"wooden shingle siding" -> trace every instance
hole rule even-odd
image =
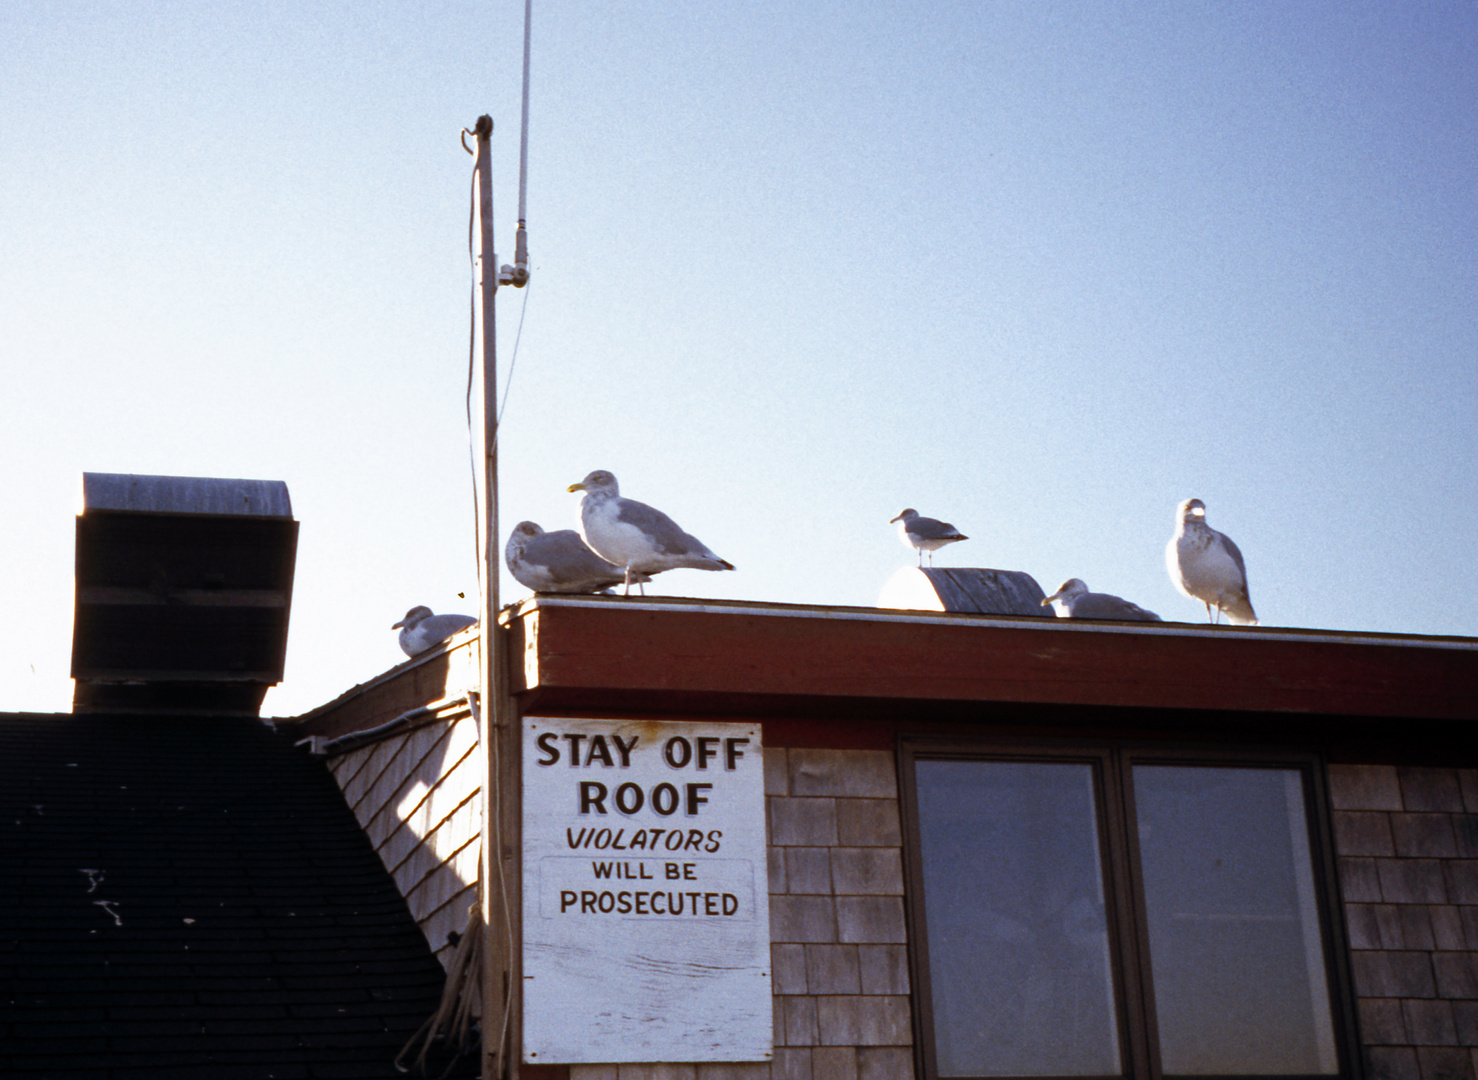
[[[774,1034],[773,1063],[571,1065],[570,1080],[907,1080],[915,1076],[906,936],[902,900],[904,887],[895,757],[892,751],[769,747],[764,750],[767,815]]]
[[[770,1066],[766,1063],[623,1063],[625,1064],[571,1065],[569,1073],[571,1080],[771,1080]]]
[[[1329,767],[1333,821],[1368,1077],[1375,1080],[1469,1080],[1478,1074],[1478,770],[1338,764]]]
[[[901,836],[894,754],[885,750],[766,748],[766,791],[770,833],[772,966],[775,997],[775,1055],[769,1076],[774,1080],[910,1078],[914,1075],[906,936],[903,918]]]
[[[456,951],[448,936],[465,928],[470,908],[476,903],[481,817],[481,765],[476,722],[465,712],[447,721],[428,723],[330,759],[329,765],[349,804],[444,967]]]

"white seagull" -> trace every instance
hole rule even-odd
[[[1091,592],[1085,582],[1078,578],[1070,578],[1062,583],[1057,591],[1041,601],[1042,606],[1052,606],[1058,617],[1069,618],[1111,619],[1129,621],[1161,621],[1158,615],[1115,595]]]
[[[1249,598],[1244,559],[1236,544],[1227,536],[1209,527],[1204,520],[1205,508],[1201,500],[1193,498],[1181,502],[1177,510],[1177,529],[1165,548],[1167,570],[1174,586],[1187,597],[1201,601],[1206,607],[1209,621],[1217,622],[1223,612],[1233,623],[1252,624],[1258,622]]]
[[[953,525],[931,518],[920,516],[915,509],[907,508],[889,522],[899,524],[899,536],[905,546],[917,550],[919,555],[919,566],[922,567],[924,553],[928,552],[931,567],[933,551],[950,543],[969,539]]]
[[[415,656],[426,651],[464,629],[477,625],[478,619],[474,617],[454,614],[435,615],[428,606],[416,606],[407,611],[403,619],[393,624],[392,628],[401,629],[398,638],[400,647],[407,656]]]
[[[692,568],[708,570],[733,570],[735,566],[718,556],[695,537],[685,532],[666,514],[641,502],[621,497],[616,478],[608,471],[596,470],[568,488],[569,492],[585,491],[580,507],[580,525],[585,542],[599,555],[623,570],[626,594],[642,574],[652,574],[675,568]]]
[[[623,569],[603,559],[592,550],[575,530],[569,529],[548,532],[532,521],[522,521],[513,528],[505,548],[505,560],[513,578],[536,593],[594,593],[622,583],[625,577]],[[650,575],[641,572],[632,578],[638,582],[650,581]]]

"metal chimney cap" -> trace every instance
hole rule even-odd
[[[259,517],[293,518],[287,485],[282,481],[164,476],[83,472],[83,513],[99,511],[217,515],[243,515]]]

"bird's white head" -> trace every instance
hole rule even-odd
[[[1205,505],[1199,498],[1192,498],[1182,501],[1179,505],[1177,512],[1177,520],[1184,525],[1205,518]]]
[[[1047,597],[1041,602],[1042,606],[1050,605],[1054,600],[1069,600],[1090,592],[1089,588],[1082,579],[1070,578],[1063,582],[1055,593]]]
[[[426,619],[431,617],[433,613],[429,607],[423,606],[417,606],[408,610],[403,619],[393,624],[391,629],[413,628]]]
[[[906,508],[899,513],[896,517],[890,520],[890,524],[899,522],[901,521],[905,523],[918,517],[919,515],[918,511],[912,508]]]
[[[568,492],[584,491],[593,494],[601,494],[614,496],[619,494],[617,480],[611,472],[604,470],[596,470],[589,473],[582,481],[569,485]]]
[[[525,520],[514,526],[510,533],[505,549],[505,556],[510,559],[518,558],[532,542],[546,532],[539,525],[531,521]]]

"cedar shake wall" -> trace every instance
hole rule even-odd
[[[765,754],[770,863],[772,963],[776,1012],[773,1080],[905,1080],[914,1076],[899,808],[894,754],[884,750],[767,749]]]
[[[1366,1047],[1367,1080],[1473,1080],[1478,1074],[1478,770],[1339,764],[1328,767],[1342,897],[1345,904],[1362,1039]]]
[[[329,759],[329,768],[444,968],[449,965],[456,948],[449,943],[448,933],[464,931],[470,907],[477,902],[481,819],[481,769],[476,721],[465,712],[453,720],[425,724]]]
[[[571,1065],[570,1080],[910,1080],[914,1075],[898,797],[894,754],[890,751],[765,748],[765,758],[775,1050],[773,1063]]]
[[[895,757],[888,751],[771,748],[765,750],[775,1036],[774,1064],[643,1064],[570,1066],[570,1080],[908,1080],[914,1076]],[[1328,767],[1334,829],[1368,1080],[1478,1080],[1478,770],[1335,764]]]

